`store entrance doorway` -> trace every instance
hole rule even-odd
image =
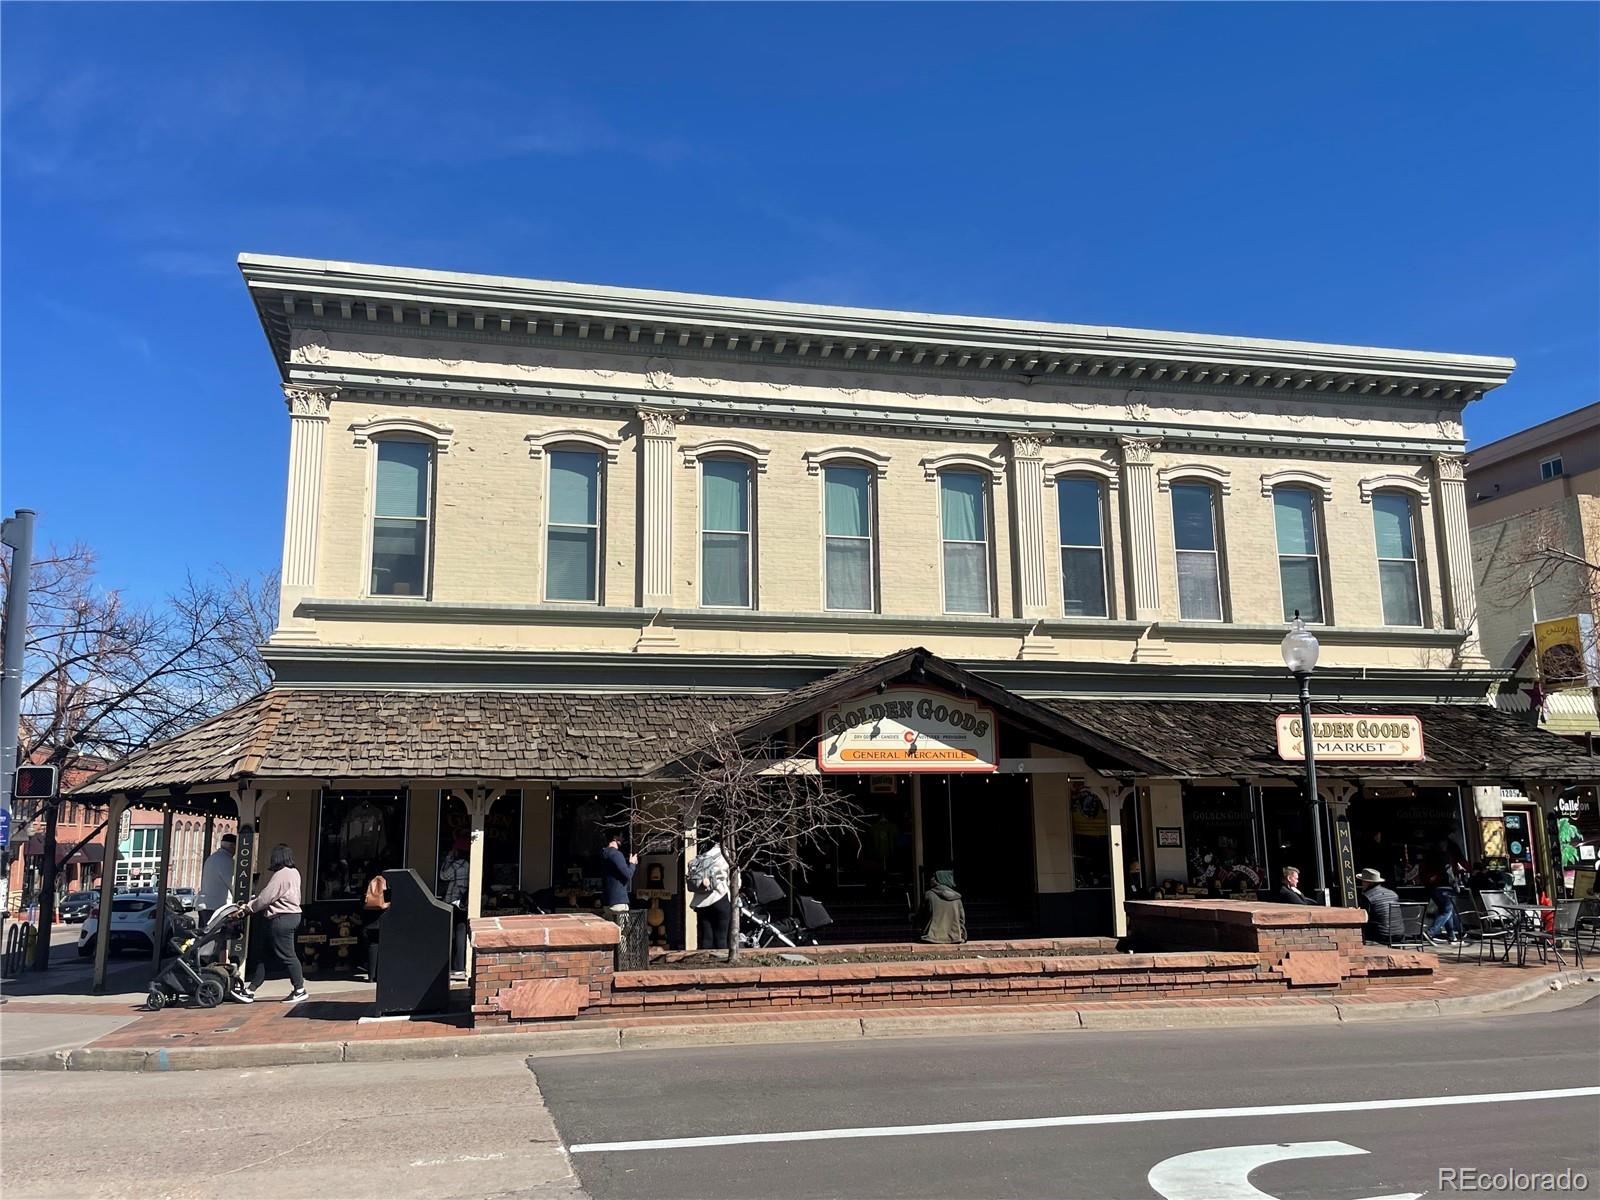
[[[924,775],[921,784],[921,857],[918,898],[937,870],[952,869],[966,908],[969,932],[973,938],[1029,936],[1035,924],[1035,879],[1031,780],[1024,775],[974,774]]]

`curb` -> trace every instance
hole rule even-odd
[[[287,1066],[320,1063],[363,1063],[416,1061],[501,1054],[550,1055],[716,1046],[894,1038],[1085,1031],[1101,1032],[1220,1028],[1265,1025],[1329,1025],[1486,1014],[1571,986],[1600,983],[1600,973],[1585,969],[1543,975],[1497,992],[1461,997],[1362,1004],[1335,1003],[1172,1009],[1122,1008],[986,1013],[977,1021],[963,1014],[876,1015],[730,1024],[717,1022],[615,1027],[568,1026],[481,1035],[371,1041],[288,1043],[236,1047],[94,1048],[26,1054],[0,1058],[0,1071],[102,1071],[157,1072]]]

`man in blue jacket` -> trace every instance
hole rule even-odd
[[[608,916],[628,912],[630,888],[638,860],[638,854],[631,854],[625,858],[620,849],[620,833],[612,832],[602,853],[602,871],[603,881],[602,904],[604,912]]]

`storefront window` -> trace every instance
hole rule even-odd
[[[323,791],[319,809],[315,898],[320,901],[354,901],[362,898],[367,881],[376,873],[405,866],[406,789],[361,791]]]
[[[1110,888],[1110,844],[1108,815],[1103,799],[1092,791],[1075,782],[1071,793],[1070,808],[1075,886],[1079,889]]]
[[[554,835],[552,847],[552,886],[567,902],[577,905],[585,898],[599,894],[601,882],[599,866],[604,834],[613,827],[625,824],[627,801],[620,791],[558,790],[554,794]]]
[[[481,895],[483,912],[520,908],[522,796],[520,790],[507,792],[494,802],[485,819],[484,836],[484,862]],[[439,831],[434,883],[437,888],[437,867],[453,847],[459,845],[464,849],[470,845],[471,820],[464,802],[455,794],[444,794],[440,800]]]
[[[1393,787],[1369,786],[1350,803],[1350,820],[1357,869],[1376,868],[1394,888],[1426,888],[1431,866],[1443,855],[1463,862],[1466,857],[1459,789],[1452,787]]]
[[[1253,899],[1264,882],[1264,871],[1256,836],[1250,790],[1244,787],[1184,787],[1183,804],[1190,888],[1204,892],[1228,895],[1246,894]]]

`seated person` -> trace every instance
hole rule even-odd
[[[1311,905],[1316,902],[1303,894],[1298,887],[1300,873],[1298,867],[1288,866],[1281,870],[1281,883],[1271,897],[1272,902],[1302,905]]]
[[[1376,869],[1368,868],[1358,872],[1356,877],[1361,893],[1359,900],[1360,907],[1367,911],[1367,931],[1369,940],[1388,943],[1400,932],[1399,923],[1398,896],[1394,891],[1384,886],[1384,879]]]
[[[943,944],[959,944],[968,940],[964,909],[960,893],[953,888],[953,871],[940,869],[933,877],[933,881],[924,898],[924,909],[927,919],[921,938],[925,942]]]

